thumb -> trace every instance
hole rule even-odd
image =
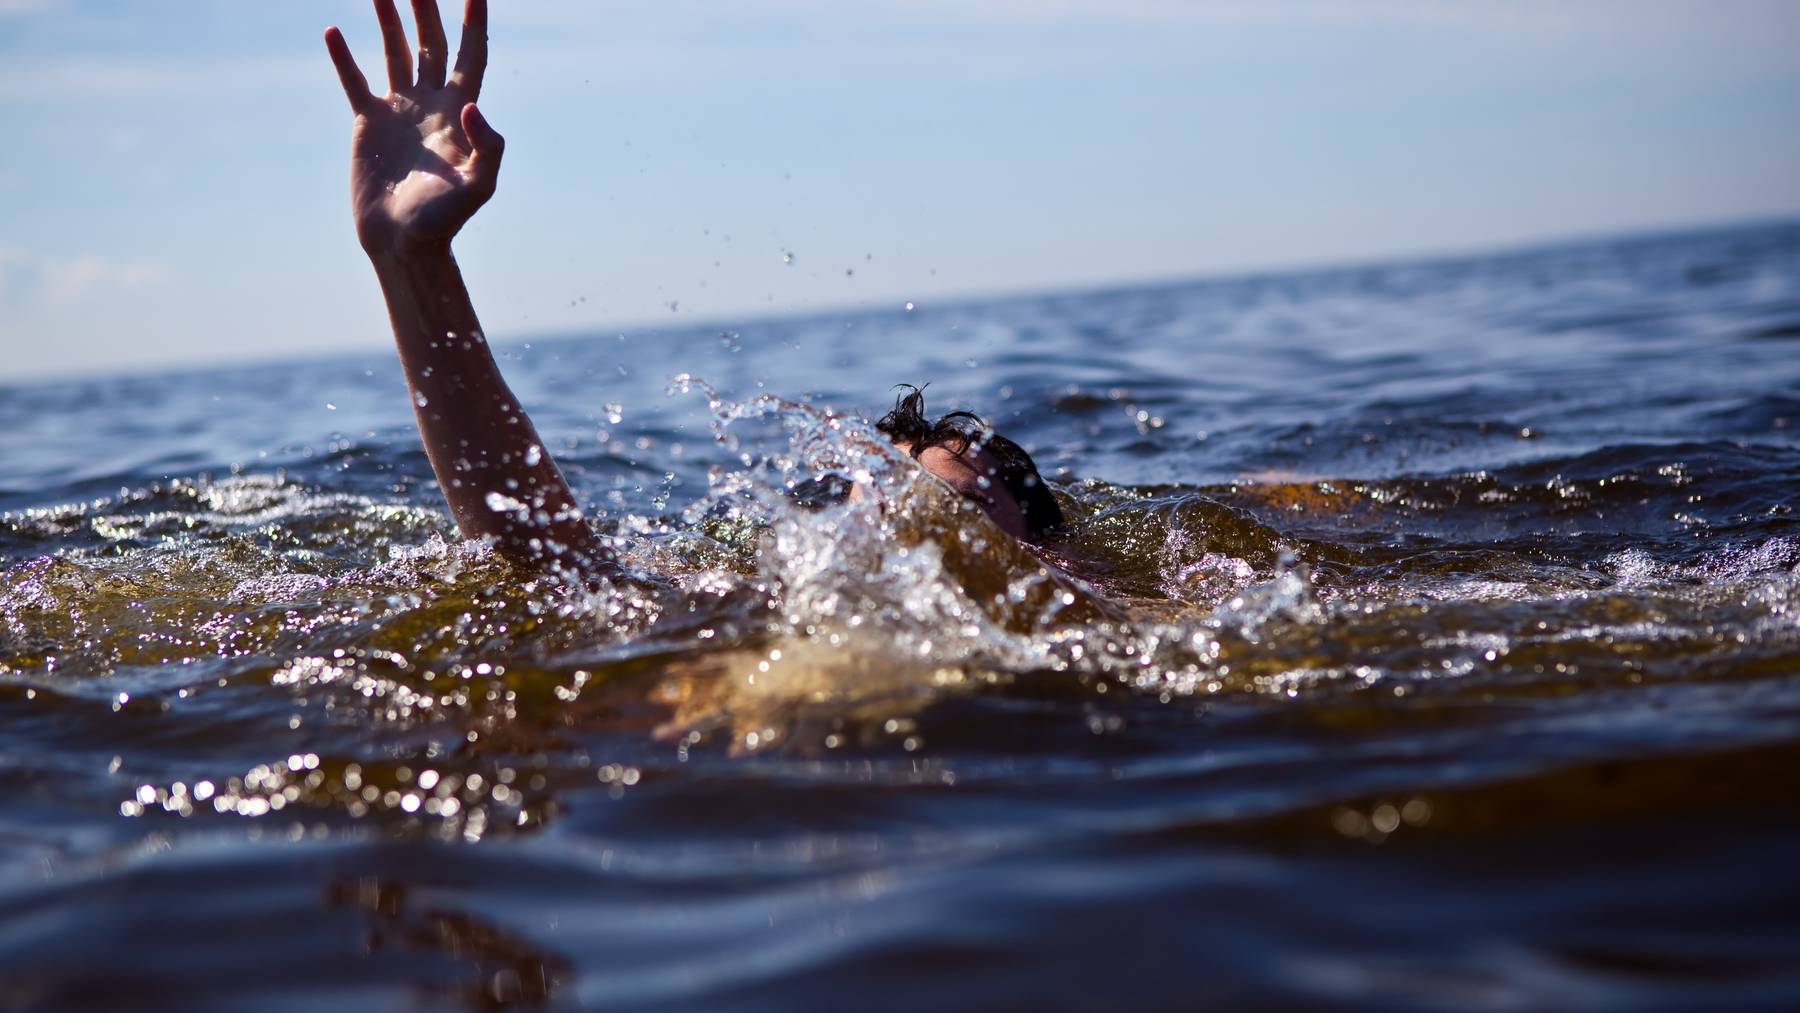
[[[474,102],[464,104],[460,116],[461,124],[473,147],[472,168],[477,178],[491,181],[495,178],[505,147],[504,138],[489,124]]]

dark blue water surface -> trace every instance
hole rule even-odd
[[[1795,1008],[1800,992],[1800,224],[1776,224],[1445,260],[503,345],[503,367],[586,505],[638,576],[596,588],[561,587],[454,538],[390,356],[0,387],[0,1008],[244,1010],[530,1006],[601,1009]],[[972,407],[1036,454],[1073,524],[1040,549],[1013,543],[867,431],[899,381],[928,383],[933,408]],[[796,505],[786,488],[828,470],[857,477],[866,494],[817,512]]]

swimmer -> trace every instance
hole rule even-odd
[[[494,361],[451,249],[452,238],[495,193],[506,144],[476,106],[488,60],[487,0],[466,0],[460,48],[453,65],[436,0],[412,0],[418,42],[416,58],[393,0],[374,0],[388,85],[385,95],[374,94],[337,27],[326,29],[324,40],[354,115],[351,152],[351,200],[356,233],[381,286],[425,450],[460,532],[530,565],[609,569],[612,554],[588,526],[570,488]],[[1037,540],[1063,522],[1060,510],[1025,451],[969,412],[953,412],[931,423],[925,419],[922,390],[912,387],[876,425],[901,452],[985,510],[1000,528],[1016,538]]]

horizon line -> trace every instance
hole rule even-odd
[[[1764,228],[1800,227],[1799,209],[1746,218],[1728,218],[1599,232],[1576,231],[1523,240],[1456,244],[1411,252],[1307,261],[1288,261],[1182,274],[1079,282],[1054,288],[1034,288],[950,290],[912,302],[930,301],[929,310],[1065,296],[1075,297],[1294,276],[1395,268],[1435,262],[1455,263],[1617,242],[1642,241]],[[651,317],[596,322],[582,327],[512,333],[498,338],[488,333],[490,344],[497,348],[576,341],[607,333],[632,332],[648,335],[715,328],[730,330],[779,322],[804,322],[837,315],[861,317],[907,312],[889,302],[861,300],[786,311],[707,315],[676,323]],[[207,371],[322,363],[380,353],[343,347],[311,353],[229,356],[204,360],[178,360],[121,368],[55,368],[0,382],[0,391],[45,387],[68,383],[177,376]]]

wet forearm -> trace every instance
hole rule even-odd
[[[516,398],[508,388],[487,345],[454,257],[447,246],[369,251],[385,297],[424,446],[449,507],[465,537],[489,539],[508,554],[539,562],[569,561],[580,565],[604,560],[604,551],[582,518],[565,481]]]

